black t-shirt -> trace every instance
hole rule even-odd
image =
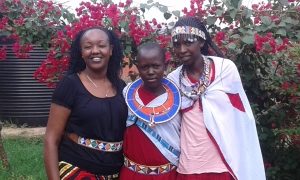
[[[70,109],[71,113],[65,128],[65,131],[76,134],[82,137],[99,140],[110,142],[116,142],[123,141],[123,137],[125,129],[128,110],[124,99],[122,95],[122,89],[126,86],[125,82],[120,79],[119,85],[120,89],[114,97],[100,98],[93,96],[83,85],[77,74],[73,74],[65,77],[58,84],[53,94],[52,102]],[[89,148],[75,143],[63,135],[58,151],[59,157],[59,161],[65,161],[73,165],[92,173],[102,175],[108,175],[118,173],[123,165],[123,151],[113,152],[106,152]]]

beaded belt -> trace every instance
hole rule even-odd
[[[119,142],[107,142],[98,140],[90,139],[82,137],[79,136],[78,143],[78,144],[99,150],[106,151],[112,151],[110,152],[120,151],[122,148],[123,141]]]
[[[122,149],[123,141],[119,142],[109,142],[98,140],[81,137],[74,133],[68,133],[66,132],[63,134],[70,138],[74,142],[84,146],[98,150],[112,152],[120,151]]]
[[[130,160],[125,156],[124,157],[124,165],[129,169],[135,172],[142,174],[154,175],[163,174],[169,172],[174,169],[176,168],[176,166],[170,163],[165,164],[163,165],[155,166],[151,166],[141,165],[134,162]]]

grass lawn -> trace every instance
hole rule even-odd
[[[2,136],[3,141],[5,150],[10,164],[10,169],[4,169],[0,160],[0,179],[3,180],[42,180],[46,179],[43,161],[43,146],[42,137],[33,137],[11,136]]]

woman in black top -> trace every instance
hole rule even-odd
[[[122,56],[122,51],[119,38],[110,30],[94,27],[78,33],[71,46],[69,69],[66,76],[59,82],[53,95],[46,132],[44,139],[44,154],[45,166],[48,179],[54,180],[65,179],[118,179],[118,174],[123,164],[123,158],[122,145],[123,137],[127,115],[127,108],[122,93],[125,83],[120,79],[120,75]]]

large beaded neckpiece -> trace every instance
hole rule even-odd
[[[194,83],[191,82],[188,77],[187,74],[185,66],[183,66],[180,72],[179,77],[179,88],[181,93],[188,98],[192,100],[196,100],[202,97],[200,96],[204,93],[210,82],[210,76],[211,62],[206,56],[202,56],[204,60],[204,69],[203,73],[198,82]]]
[[[156,124],[167,122],[174,118],[180,109],[181,105],[181,99],[179,90],[175,84],[175,83],[168,79],[164,78],[162,80],[162,84],[164,88],[165,88],[167,93],[167,97],[164,102],[161,102],[161,104],[155,107],[151,107],[138,102],[137,97],[138,90],[143,84],[143,83],[142,79],[139,79],[134,82],[128,87],[125,99],[129,109],[131,110],[134,115],[143,121],[147,123],[150,127],[154,127],[155,123]]]

